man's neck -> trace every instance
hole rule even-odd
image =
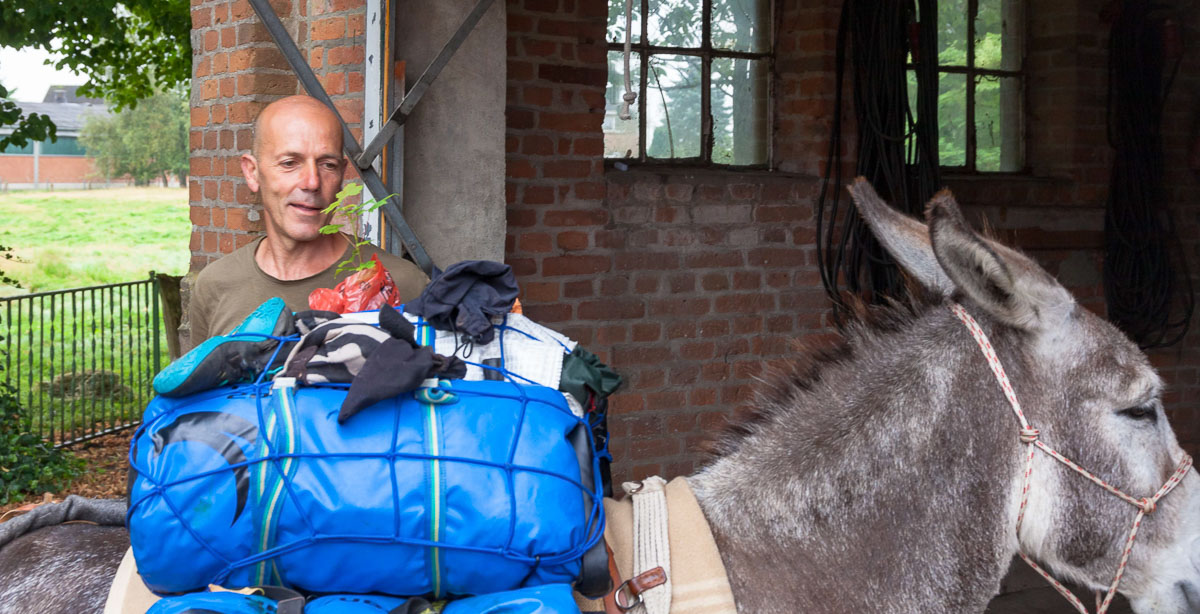
[[[303,279],[322,272],[340,260],[345,252],[347,244],[340,233],[322,235],[312,241],[302,242],[290,241],[267,235],[260,243],[254,255],[257,264],[263,272],[281,281]]]

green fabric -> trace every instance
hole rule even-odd
[[[559,390],[571,394],[582,405],[586,406],[589,389],[601,398],[609,397],[622,385],[622,377],[611,368],[600,361],[597,356],[579,345],[564,358]]]

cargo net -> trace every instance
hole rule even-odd
[[[600,463],[589,418],[572,410],[563,393],[535,383],[506,369],[502,344],[500,365],[467,362],[483,370],[487,381],[433,380],[414,391],[373,405],[339,426],[336,417],[348,384],[300,385],[265,371],[251,384],[225,387],[181,399],[155,398],[133,440],[129,458],[134,475],[127,521],[140,574],[152,591],[176,593],[202,589],[211,583],[229,587],[280,585],[307,591],[446,596],[483,594],[527,586],[576,581],[584,554],[599,544],[604,528]],[[423,324],[418,340],[427,345],[432,329]],[[297,339],[263,336],[282,342]]]

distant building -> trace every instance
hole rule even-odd
[[[110,180],[97,171],[93,159],[88,157],[78,138],[88,116],[109,114],[103,100],[79,97],[76,93],[78,86],[50,86],[42,102],[15,102],[26,115],[34,113],[48,116],[57,127],[57,139],[28,144],[23,147],[10,146],[0,151],[0,189],[58,188],[67,189],[127,185],[131,182],[123,178]],[[9,134],[13,131],[10,127],[0,127],[0,136]]]

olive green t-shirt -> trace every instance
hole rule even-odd
[[[351,273],[345,271],[335,277],[336,263],[320,273],[298,280],[279,280],[265,273],[257,264],[254,255],[261,241],[261,237],[208,265],[198,274],[192,290],[188,310],[190,326],[190,346],[194,347],[212,336],[227,333],[243,321],[254,309],[272,297],[281,297],[292,311],[308,310],[308,296],[315,288],[332,288]],[[413,301],[423,290],[430,279],[415,264],[386,252],[373,245],[362,247],[361,254],[365,260],[376,254],[394,280],[402,302]],[[350,258],[351,250],[348,244],[346,253],[338,262]]]

